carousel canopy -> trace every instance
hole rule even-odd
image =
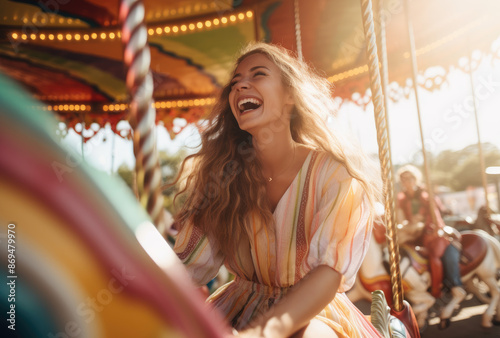
[[[158,119],[172,132],[173,118],[182,117],[193,123],[203,116],[226,81],[234,58],[240,48],[250,41],[261,40],[279,44],[296,51],[296,34],[300,33],[304,58],[336,85],[334,95],[344,100],[353,100],[353,93],[364,94],[368,86],[368,71],[359,1],[341,0],[298,1],[299,26],[295,21],[294,0],[184,0],[176,1],[144,0],[152,59],[151,64],[155,88],[154,95]],[[93,122],[103,125],[109,122],[116,133],[116,124],[127,117],[128,104],[120,29],[118,0],[44,1],[30,0],[0,2],[0,70],[15,79],[72,128],[83,121],[87,127]],[[500,34],[500,3],[496,0],[423,0],[409,2],[413,22],[419,68],[425,70],[433,66],[442,66],[442,72],[421,73],[420,85],[430,90],[441,87],[450,66],[460,67],[459,57],[468,56],[473,48],[500,59],[500,48],[492,49],[492,43]],[[395,101],[409,93],[411,69],[405,14],[402,0],[384,0],[380,14],[386,23],[389,81],[395,83],[387,94]],[[369,101],[360,99],[356,103],[364,106]]]

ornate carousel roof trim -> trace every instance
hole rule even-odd
[[[200,31],[237,24],[245,21],[252,20],[254,13],[251,9],[228,15],[221,16],[215,15],[210,18],[199,18],[195,20],[189,21],[184,20],[160,24],[154,24],[148,25],[148,36],[155,36],[181,34],[187,34]],[[62,42],[73,41],[85,43],[85,42],[95,40],[113,40],[117,38],[121,38],[121,33],[119,29],[115,28],[96,29],[83,27],[85,28],[81,28],[57,30],[52,29],[40,30],[39,32],[28,34],[22,29],[17,29],[8,34],[9,38],[15,41],[27,41],[46,40]]]

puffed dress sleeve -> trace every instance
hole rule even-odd
[[[201,286],[206,284],[216,276],[224,260],[223,256],[220,251],[214,249],[206,235],[198,228],[190,224],[186,224],[179,232],[174,245],[174,251],[185,266],[197,286]]]
[[[311,235],[310,250],[308,257],[308,264],[313,268],[320,265],[326,265],[340,273],[343,277],[338,292],[344,292],[350,289],[354,283],[356,275],[366,254],[372,232],[373,220],[367,197],[360,183],[350,175],[344,167],[337,162],[333,161],[323,171],[318,190],[318,206],[314,215]]]

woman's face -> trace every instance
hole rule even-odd
[[[289,124],[290,118],[289,114],[293,105],[293,101],[292,97],[283,85],[279,68],[263,54],[256,53],[246,57],[238,66],[231,81],[231,90],[229,96],[229,101],[232,112],[236,119],[240,128],[253,134],[263,127],[276,120],[281,119]]]

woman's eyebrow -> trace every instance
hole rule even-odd
[[[267,70],[269,70],[269,68],[265,66],[254,66],[256,67],[252,67],[250,70],[251,72],[257,70],[255,69],[263,68]],[[232,78],[232,80],[236,77],[241,76],[241,73],[236,73]]]

